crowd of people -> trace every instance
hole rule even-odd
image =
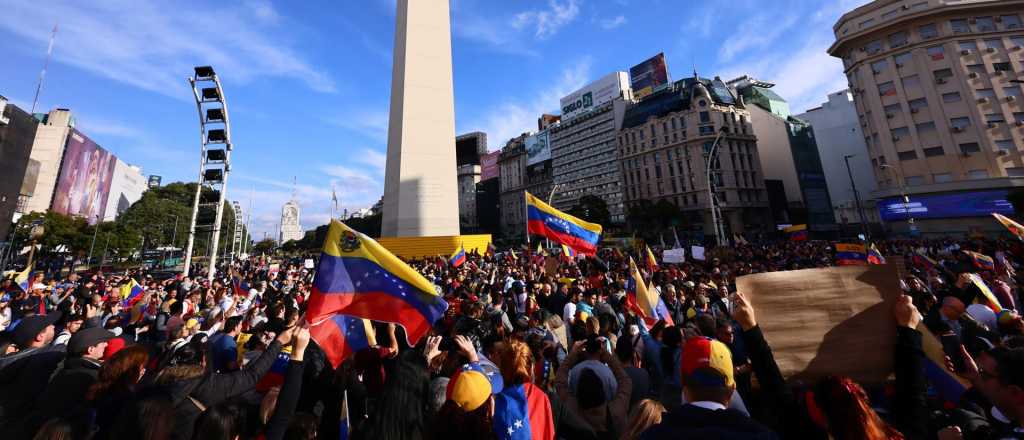
[[[683,263],[647,262],[646,253],[606,248],[589,257],[544,256],[526,249],[471,254],[456,267],[443,257],[407,261],[433,284],[449,305],[428,336],[410,344],[401,325],[373,322],[371,343],[334,368],[302,318],[313,289],[315,272],[298,259],[251,258],[222,265],[212,283],[202,274],[165,278],[139,270],[90,274],[49,272],[21,287],[8,278],[0,287],[0,439],[340,439],[775,439],[987,439],[1024,438],[1024,323],[1016,311],[1020,303],[1016,262],[1024,260],[1024,246],[1013,240],[880,241],[881,254],[905,260],[901,283],[903,293],[891,312],[897,329],[893,353],[894,377],[888,384],[859,384],[848,377],[828,376],[811,383],[789,381],[782,375],[747,295],[735,289],[739,275],[835,266],[834,243],[815,241],[744,244],[709,252],[706,261],[690,259]],[[925,329],[941,339],[949,370],[971,385],[955,402],[936,391],[941,385],[930,381],[921,337]],[[636,314],[629,300],[631,254],[646,282],[663,300],[668,315],[653,323]],[[1004,309],[994,313],[970,277],[979,273]],[[966,250],[994,256],[992,268],[979,269]]]

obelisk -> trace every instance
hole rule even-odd
[[[399,0],[397,4],[385,182],[383,201],[382,237],[399,237],[451,236],[460,234],[455,149],[454,107],[449,0]]]

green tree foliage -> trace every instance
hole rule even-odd
[[[373,238],[379,238],[381,235],[381,231],[382,215],[378,214],[359,218],[351,218],[344,221],[345,224],[354,229]],[[326,237],[326,232],[323,236]]]
[[[253,245],[252,252],[250,252],[254,255],[267,254],[272,253],[276,246],[276,242],[272,239],[268,238],[259,241]]]
[[[590,222],[599,224],[606,228],[610,226],[611,222],[610,212],[605,201],[597,196],[589,195],[584,195],[578,200],[576,205],[569,210],[569,214]]]

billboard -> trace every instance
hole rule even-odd
[[[150,175],[148,179],[147,187],[150,188],[156,188],[160,187],[162,179],[162,176],[156,175]]]
[[[551,152],[548,131],[544,131],[530,136],[525,141],[525,148],[528,156],[527,165],[533,165],[551,158]]]
[[[142,174],[140,168],[127,164],[120,160],[116,160],[116,164],[103,218],[107,220],[112,220],[129,208],[132,204],[141,199],[143,193],[147,188],[147,181]]]
[[[73,128],[68,136],[63,160],[51,208],[55,212],[66,215],[85,217],[91,225],[105,214],[108,197],[117,160],[115,156],[101,147],[77,130]]]
[[[663,87],[669,83],[669,76],[665,59],[664,53],[662,52],[630,68],[630,82],[635,98],[641,99],[649,95]]]
[[[613,72],[589,84],[567,96],[561,98],[560,103],[562,114],[562,121],[566,121],[595,107],[610,101],[620,96],[624,90],[629,88],[626,72]]]
[[[916,219],[971,217],[984,217],[996,213],[1007,215],[1012,215],[1014,211],[1012,205],[1007,199],[1008,190],[993,190],[969,192],[910,196],[909,203],[904,204],[902,197],[897,197],[880,200],[877,204],[882,221],[895,221],[906,220],[910,214]]]
[[[480,178],[482,182],[499,176],[499,169],[498,162],[500,155],[500,150],[486,154],[480,157],[481,173]]]

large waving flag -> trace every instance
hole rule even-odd
[[[560,244],[564,244],[585,255],[594,255],[603,229],[601,225],[587,222],[571,215],[559,211],[528,192],[525,193],[528,215],[528,233],[543,236]]]
[[[937,271],[938,267],[938,263],[926,255],[920,250],[915,250],[912,256],[912,263],[924,269],[929,272],[933,272]]]
[[[808,238],[807,224],[800,224],[787,227],[783,230],[791,241],[806,241]]]
[[[851,244],[837,243],[835,246],[836,251],[835,258],[836,264],[841,266],[854,265],[868,265],[868,256],[864,245],[860,244]]]
[[[648,268],[652,271],[656,271],[658,268],[658,264],[656,259],[653,253],[649,247],[645,245],[645,261]]]
[[[867,260],[869,264],[877,265],[886,264],[886,260],[877,247],[872,243],[867,250]]]
[[[507,386],[501,393],[494,395],[494,405],[493,426],[498,438],[505,440],[549,440],[554,438],[555,433],[550,402],[544,392],[532,383],[527,382],[523,384]]]
[[[371,238],[350,228],[337,220],[332,220],[324,244],[320,261],[307,307],[306,320],[312,325],[321,324],[323,320],[340,314],[377,321],[395,323],[404,326],[410,345],[414,345],[444,314],[448,306],[435,289],[434,285]]]
[[[924,367],[926,377],[942,399],[955,404],[959,402],[962,395],[969,387],[970,383],[948,370],[945,363],[945,354],[940,341],[928,329],[922,320],[916,329],[922,333],[922,350],[925,356]]]
[[[248,296],[251,288],[249,284],[238,276],[234,276],[232,281],[233,291],[233,295],[244,298]]]
[[[995,265],[994,260],[990,257],[986,255],[982,254],[978,252],[968,251],[962,251],[967,254],[971,258],[973,263],[975,267],[981,270],[987,270],[991,271],[995,270]]]
[[[1003,309],[1000,303],[994,294],[984,281],[978,274],[970,273],[969,276],[972,282],[979,290],[984,298],[985,303],[993,312],[998,313]]]
[[[1014,235],[1020,239],[1024,241],[1024,226],[1007,217],[997,213],[991,213],[995,218]]]
[[[123,300],[123,304],[128,307],[134,307],[136,303],[142,299],[142,295],[144,292],[144,288],[140,285],[132,278],[129,278],[130,282],[123,285],[120,289],[120,293]]]
[[[457,268],[466,262],[467,257],[465,252],[464,245],[460,245],[460,247],[453,253],[448,262],[450,266]]]
[[[310,327],[310,335],[324,351],[327,358],[335,369],[351,355],[363,349],[376,345],[374,329],[371,322],[367,320],[339,314],[335,314]]]
[[[626,281],[627,307],[632,310],[643,319],[644,323],[648,329],[652,328],[659,320],[664,320],[668,325],[673,325],[674,323],[662,298],[655,292],[653,288],[649,288],[645,285],[642,277],[634,261],[630,258],[630,273]]]
[[[14,280],[17,285],[22,291],[27,293],[31,288],[32,284],[34,283],[37,275],[32,269],[30,264],[21,272],[16,276]]]

